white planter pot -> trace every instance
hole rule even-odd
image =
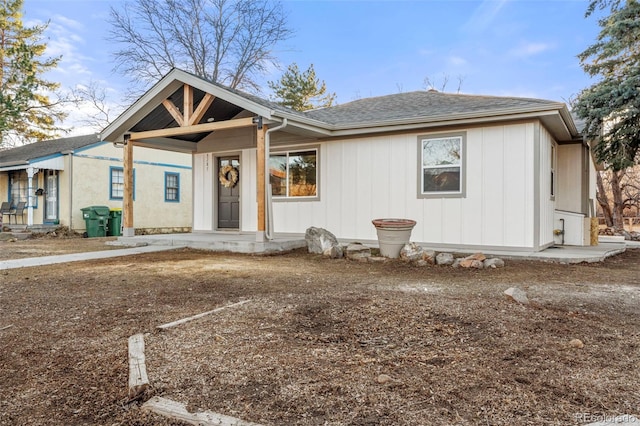
[[[404,245],[409,243],[412,230],[416,223],[415,221],[407,219],[378,219],[371,221],[376,228],[381,255],[390,258],[398,258],[401,250]]]

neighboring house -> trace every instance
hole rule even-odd
[[[96,134],[40,142],[0,151],[0,199],[17,205],[20,201],[28,204],[23,217],[17,217],[16,222],[35,227],[43,225],[62,225],[77,231],[86,230],[81,208],[98,205],[121,208],[123,196],[123,180],[122,147],[100,140]],[[134,164],[135,181],[134,186],[135,209],[140,229],[150,232],[188,231],[191,226],[192,193],[191,186],[191,155],[136,147],[137,160]],[[4,224],[8,223],[9,217],[4,215]]]
[[[142,146],[193,153],[194,178],[193,231],[200,232],[232,231],[256,234],[257,242],[277,234],[303,234],[309,226],[324,227],[344,241],[376,242],[376,232],[370,221],[377,218],[406,218],[418,221],[410,239],[433,248],[541,250],[561,241],[558,231],[564,228],[565,244],[589,245],[589,217],[593,215],[594,184],[590,148],[579,133],[565,104],[551,101],[509,97],[475,96],[421,91],[370,98],[318,110],[296,112],[260,98],[218,85],[175,68],[104,130],[102,139],[112,142],[128,141],[125,147]],[[127,200],[130,192],[125,188],[125,236],[141,225],[133,212],[126,220]],[[239,172],[239,180],[230,182],[230,164]],[[273,184],[272,201],[265,185]],[[125,163],[125,175],[132,168]]]

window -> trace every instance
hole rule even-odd
[[[295,151],[271,154],[269,160],[269,165],[270,181],[272,188],[272,196],[277,197],[317,197],[317,149],[301,151]]]
[[[445,195],[462,196],[464,187],[463,164],[464,136],[460,135],[453,135],[427,138],[420,136],[421,164],[420,183],[421,195],[434,195],[441,196]]]
[[[180,196],[179,192],[180,184],[180,175],[177,173],[165,172],[165,202],[180,202]]]
[[[9,184],[10,188],[9,192],[10,196],[10,200],[15,205],[20,202],[28,202],[28,177],[26,171],[19,171],[17,172],[11,172],[9,176]]]
[[[115,200],[122,200],[124,196],[124,171],[122,167],[110,167],[110,199]],[[133,171],[133,198],[135,201],[135,168]]]

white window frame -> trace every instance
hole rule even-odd
[[[271,151],[269,155],[272,156],[286,156],[286,173],[285,177],[286,183],[286,195],[272,195],[272,201],[318,201],[320,198],[320,150],[318,146],[313,146],[311,147],[293,147]],[[312,196],[293,196],[289,195],[289,157],[306,151],[314,151],[316,156],[316,193]]]
[[[464,198],[466,195],[466,132],[457,132],[454,133],[422,135],[418,136],[418,198]],[[458,139],[460,144],[460,161],[458,165],[450,165],[424,166],[424,142],[443,139]],[[424,191],[424,173],[425,169],[436,169],[439,168],[460,168],[460,182],[458,191]]]

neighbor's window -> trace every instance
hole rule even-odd
[[[272,195],[275,197],[317,197],[317,149],[301,151],[293,151],[271,154],[269,160],[270,181],[272,188]]]
[[[177,173],[165,172],[165,202],[179,202],[180,200],[179,192],[180,182],[180,175]]]
[[[421,188],[422,194],[432,194],[436,195],[453,194],[462,194],[463,187],[462,186],[463,171],[462,167],[463,143],[463,136],[445,136],[447,137],[421,138],[421,154],[422,158],[421,183]]]
[[[20,202],[28,202],[28,179],[26,171],[18,171],[16,172],[11,172],[9,176],[10,194],[10,200],[15,205]]]
[[[110,167],[110,199],[117,200],[122,200],[124,195],[124,171],[122,167]],[[135,201],[135,168],[133,171],[133,198]]]

